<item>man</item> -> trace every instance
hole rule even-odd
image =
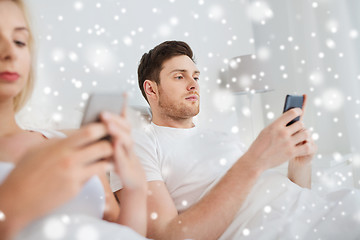
[[[285,113],[262,131],[246,152],[239,142],[224,134],[199,129],[193,122],[193,117],[199,113],[199,71],[194,63],[192,50],[186,43],[177,41],[168,41],[157,46],[142,56],[138,70],[139,86],[152,111],[152,123],[144,129],[134,130],[135,150],[145,169],[147,176],[149,193],[148,198],[148,237],[158,239],[236,239],[245,235],[252,239],[271,239],[319,236],[312,235],[314,228],[310,223],[306,232],[301,222],[307,223],[303,218],[309,216],[306,211],[289,211],[289,209],[300,209],[305,205],[298,198],[309,199],[318,204],[323,204],[323,199],[310,197],[314,195],[309,190],[311,182],[311,159],[317,149],[301,120],[287,127],[286,126],[291,120],[303,114],[301,109],[293,109]],[[281,164],[289,160],[288,178],[267,170]],[[111,181],[113,190],[117,196],[122,195],[121,184],[112,174]],[[318,211],[313,217],[323,216],[324,212]],[[294,224],[300,228],[291,229]]]

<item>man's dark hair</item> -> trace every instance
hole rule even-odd
[[[160,83],[160,73],[163,67],[163,63],[167,60],[175,56],[186,55],[194,61],[193,57],[193,53],[191,49],[188,44],[182,41],[165,41],[155,47],[147,53],[144,54],[141,59],[138,68],[138,83],[141,90],[143,97],[148,101],[143,85],[145,80],[149,80],[154,81],[158,86]]]

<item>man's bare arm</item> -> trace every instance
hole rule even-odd
[[[247,156],[245,156],[237,162],[211,191],[207,194],[196,204],[181,214],[178,215],[177,211],[164,183],[159,181],[149,182],[149,189],[151,193],[148,197],[148,237],[156,239],[218,239],[225,230],[230,224],[255,183],[262,170],[254,168]]]

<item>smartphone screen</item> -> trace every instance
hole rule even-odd
[[[300,95],[287,95],[285,101],[283,112],[283,113],[293,108],[302,108],[303,106],[304,96]],[[287,124],[286,126],[288,126],[300,120],[300,116],[298,116]]]
[[[99,117],[100,113],[105,111],[110,112],[117,114],[120,114],[123,106],[123,94],[121,93],[93,93],[95,94],[91,94],[88,100],[87,104],[85,108],[84,114],[82,119],[81,126],[92,122],[96,122],[99,121]]]

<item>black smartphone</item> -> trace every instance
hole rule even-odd
[[[91,94],[88,100],[87,104],[85,108],[84,114],[82,119],[81,126],[94,122],[96,122],[100,121],[100,113],[105,111],[110,112],[116,114],[120,114],[123,106],[123,94],[121,93],[93,93],[95,94]],[[100,140],[107,140],[111,141],[111,137],[109,136],[106,136]]]
[[[293,108],[301,108],[303,107],[304,97],[303,95],[287,95],[285,101],[283,112],[283,113]],[[286,126],[288,126],[300,120],[300,116],[298,116],[287,124]]]

